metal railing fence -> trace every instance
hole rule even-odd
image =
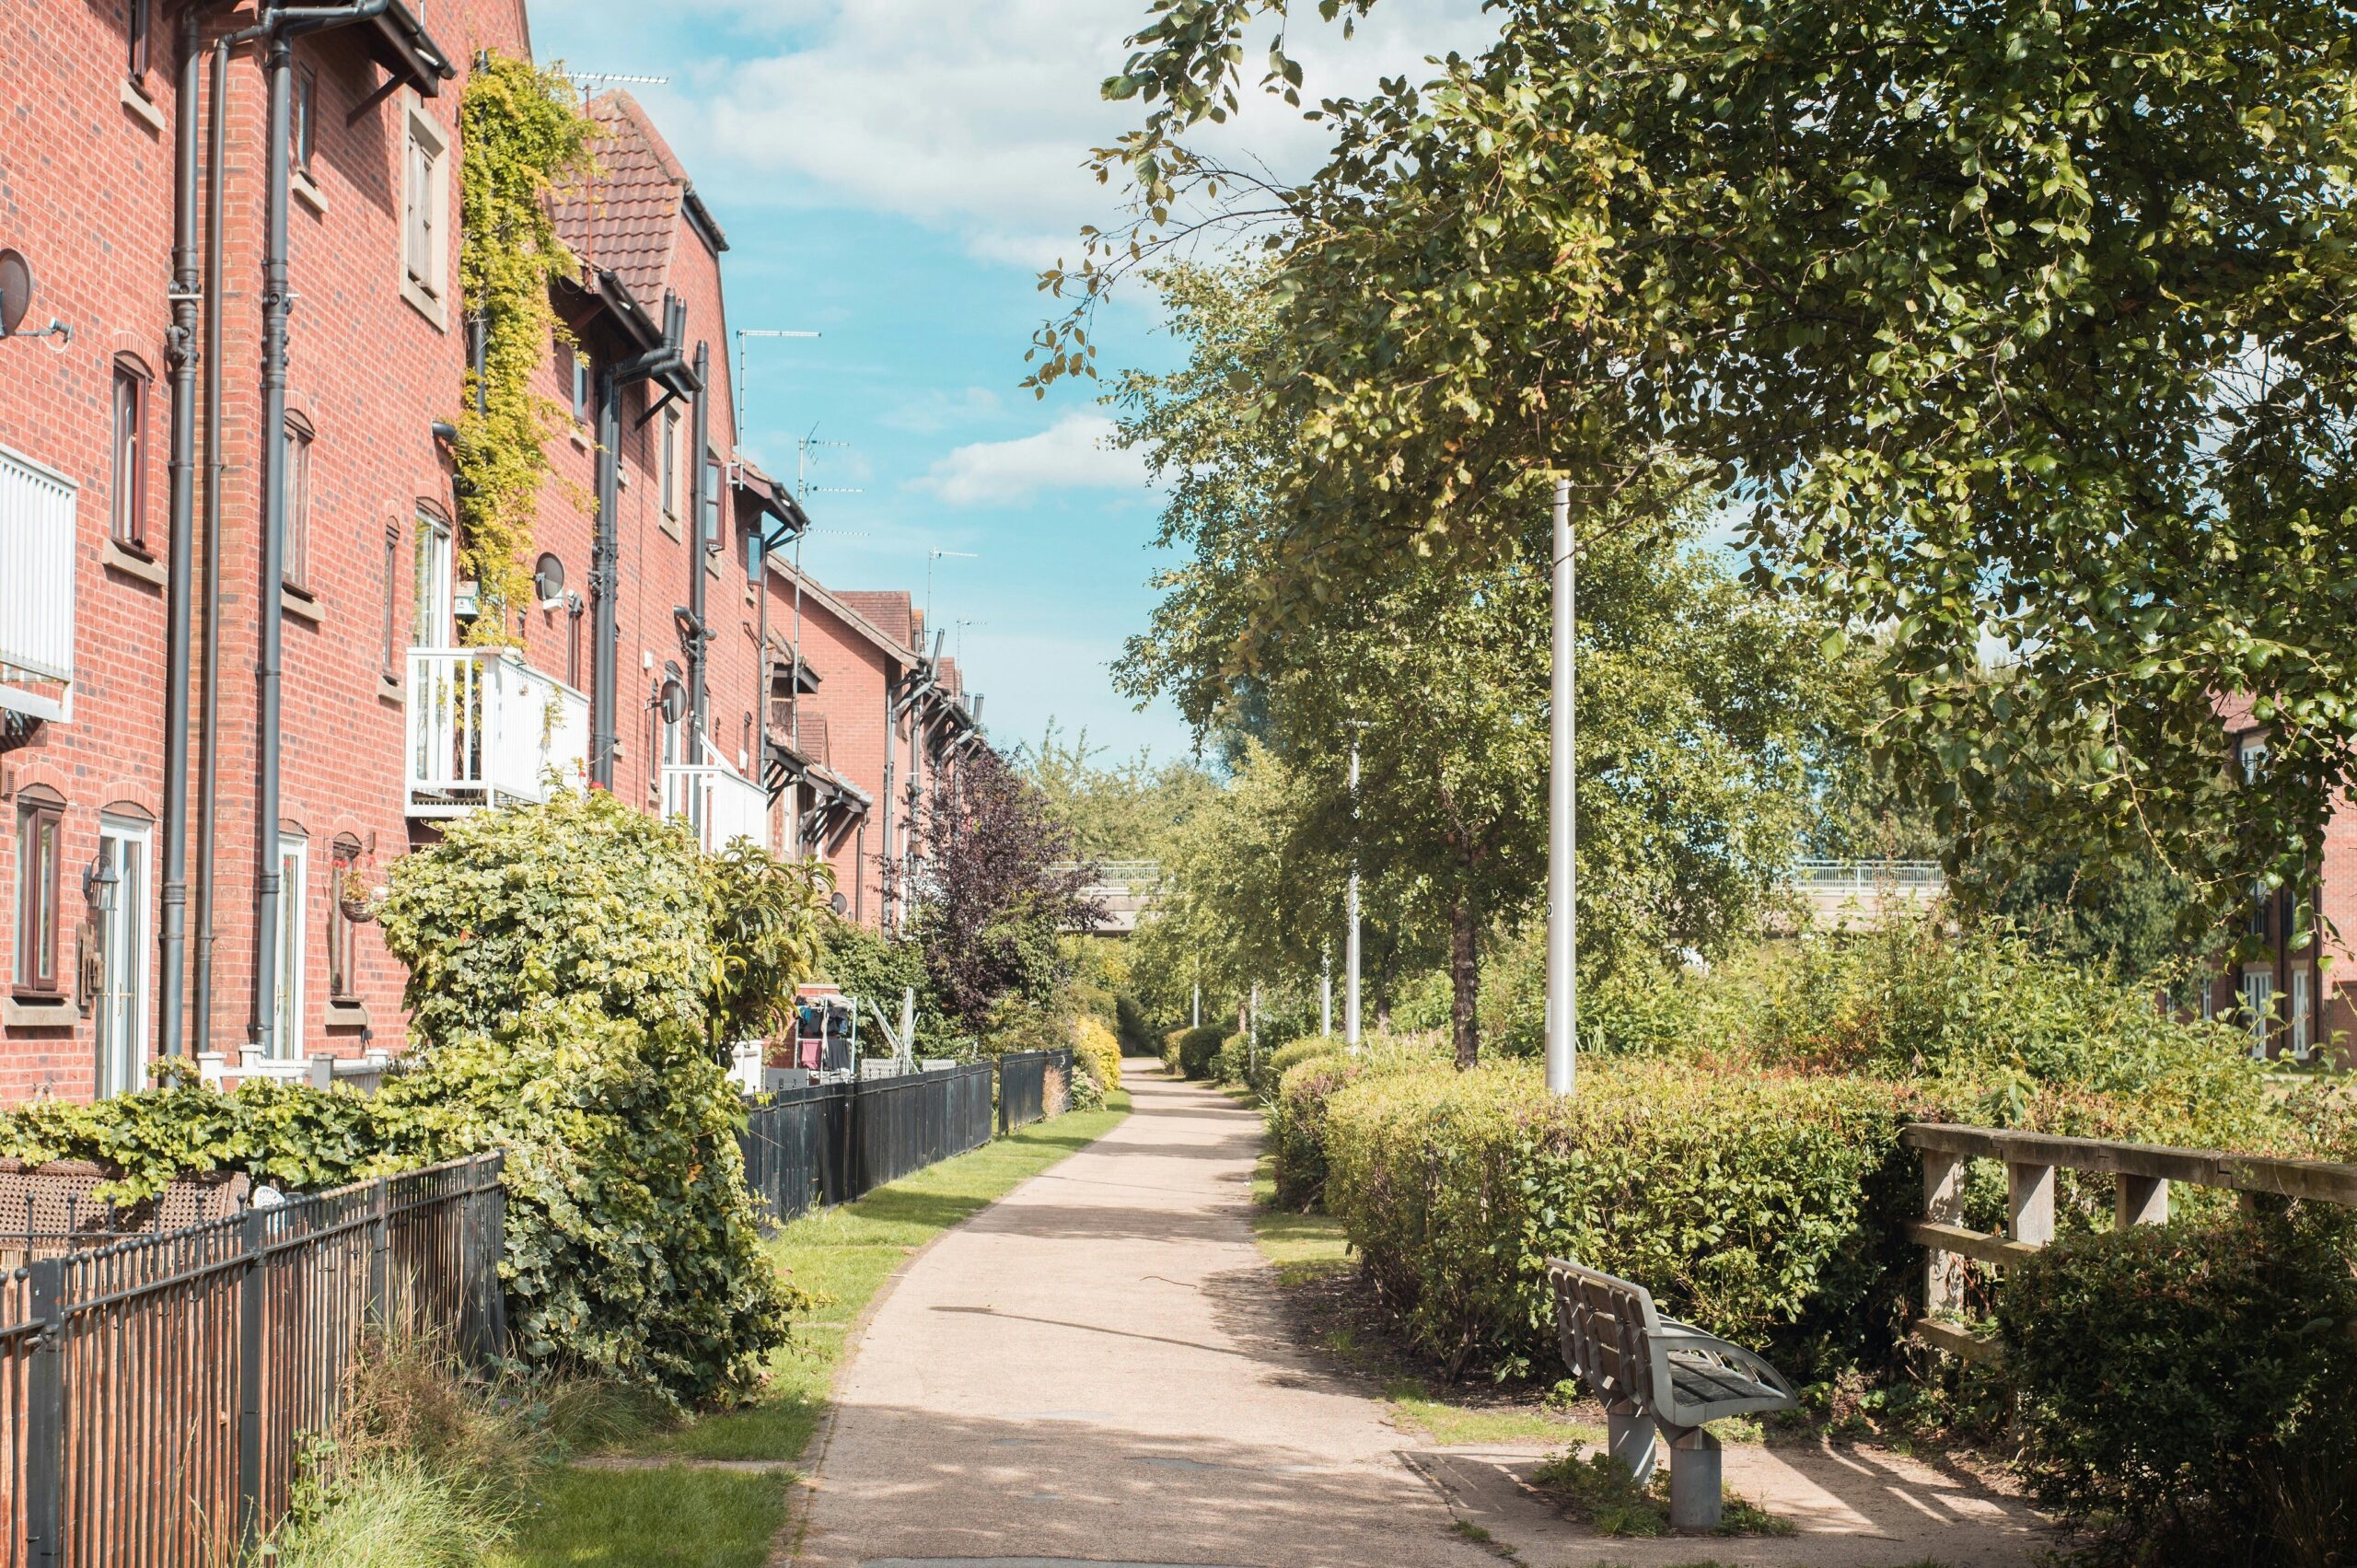
[[[854,1198],[946,1158],[985,1144],[992,1139],[993,1068],[985,1062],[859,1085],[850,1102],[849,1191]]]
[[[490,1155],[353,1186],[68,1256],[34,1260],[0,1282],[0,1568],[213,1568],[231,1562],[284,1516],[308,1435],[326,1435],[340,1416],[351,1369],[368,1328],[437,1338],[476,1362],[499,1352],[506,1334],[498,1268],[504,1212],[499,1156]]]
[[[1003,1134],[1062,1111],[1063,1105],[1051,1103],[1061,1098],[1054,1090],[1059,1071],[1062,1086],[1068,1092],[1073,1052],[1066,1049],[1009,1053],[1000,1059],[999,1130]]]
[[[763,1207],[767,1223],[782,1225],[816,1207],[851,1202],[887,1183],[991,1142],[994,1130],[994,1077],[1000,1102],[1007,1096],[1006,1063],[1016,1063],[1016,1087],[1039,1104],[1044,1070],[1063,1051],[1004,1058],[996,1074],[987,1062],[889,1076],[816,1085],[766,1094],[750,1106],[741,1141],[748,1186]]]

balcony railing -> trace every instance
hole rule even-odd
[[[770,800],[764,790],[722,763],[667,764],[661,772],[664,815],[685,818],[693,825],[705,850],[716,852],[737,837],[750,838],[766,849],[774,849],[769,830]]]
[[[74,481],[0,447],[0,710],[58,722],[71,719],[75,616],[75,553],[77,488]]]
[[[408,656],[408,748],[405,772],[408,816],[422,818],[452,816],[478,807],[542,802],[556,789],[584,787],[588,736],[588,703],[586,696],[527,666],[512,649],[415,649]]]

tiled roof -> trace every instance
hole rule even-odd
[[[835,597],[902,647],[913,647],[913,621],[915,617],[911,595],[907,591],[887,590],[837,590]]]
[[[611,271],[621,280],[644,310],[657,312],[668,283],[674,239],[679,230],[681,204],[691,193],[687,174],[644,111],[629,93],[616,89],[591,99],[586,110],[604,133],[593,145],[598,175],[587,187],[559,193],[554,211],[559,236],[587,269]]]
[[[829,729],[827,717],[822,714],[806,713],[801,716],[799,736],[802,751],[807,759],[823,766],[830,766]]]

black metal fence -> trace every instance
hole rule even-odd
[[[363,1334],[371,1325],[440,1339],[474,1360],[497,1353],[505,1340],[504,1299],[497,1273],[505,1207],[495,1154],[332,1191],[187,1227],[27,1262],[0,1282],[0,1568],[218,1568],[284,1517],[306,1434],[326,1434],[337,1421]]]
[[[993,1132],[993,1068],[979,1063],[878,1079],[822,1085],[776,1092],[749,1109],[742,1139],[748,1184],[774,1223],[783,1224],[818,1205],[846,1202],[892,1180],[989,1142]]]
[[[1068,1049],[1011,1053],[1000,1058],[999,1128],[1002,1133],[1007,1132],[1062,1111],[1067,1104],[1074,1053]]]

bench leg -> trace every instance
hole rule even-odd
[[[1722,1520],[1721,1444],[1711,1433],[1698,1426],[1678,1436],[1671,1445],[1670,1521],[1673,1529],[1704,1531],[1716,1530]]]
[[[1616,1401],[1608,1407],[1608,1455],[1623,1462],[1640,1487],[1649,1481],[1655,1464],[1655,1422],[1631,1401]]]

